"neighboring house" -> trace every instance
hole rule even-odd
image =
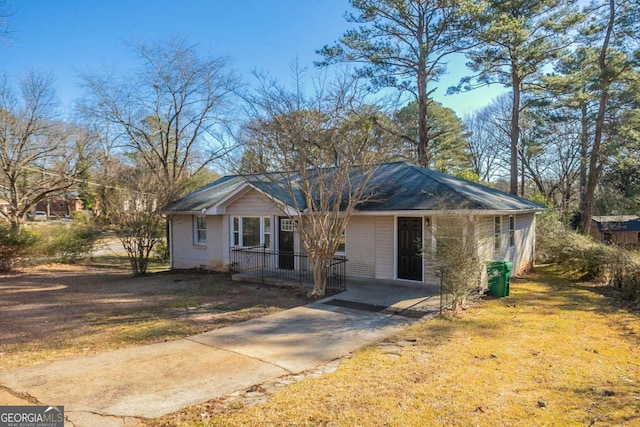
[[[69,215],[74,212],[83,210],[83,202],[73,190],[59,195],[52,196],[43,201],[37,203],[33,210],[46,212],[47,216],[62,217]]]
[[[347,257],[347,275],[373,278],[433,283],[439,281],[428,260],[417,248],[416,242],[422,242],[426,251],[435,250],[436,231],[439,224],[469,218],[466,235],[476,240],[478,255],[482,261],[499,260],[512,260],[516,274],[529,270],[533,266],[535,238],[535,214],[546,209],[541,205],[491,188],[403,162],[380,164],[366,190],[375,197],[360,205],[347,224],[342,255]],[[283,188],[262,175],[226,176],[170,204],[163,210],[170,222],[171,268],[204,268],[214,270],[228,269],[231,248],[262,245],[272,250],[282,252],[301,251],[295,223],[286,213],[295,214],[291,197]],[[281,268],[296,268],[291,264]],[[486,287],[486,272],[482,280]]]
[[[618,216],[592,216],[592,225],[590,228],[590,234],[598,240],[608,244],[625,245],[640,245],[640,217],[635,215],[622,215]]]

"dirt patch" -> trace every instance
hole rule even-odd
[[[114,262],[77,265],[54,264],[26,268],[0,276],[0,369],[13,369],[30,364],[89,354],[136,345],[165,341],[211,330],[310,302],[305,289],[278,287],[241,282],[232,282],[228,274],[191,272],[160,272],[141,277],[130,277],[126,264]]]

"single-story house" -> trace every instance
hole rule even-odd
[[[596,239],[604,243],[620,245],[640,245],[640,217],[635,215],[620,215],[616,216],[592,216],[592,225],[590,228],[590,234]]]
[[[545,209],[542,205],[485,186],[404,162],[380,164],[368,184],[368,190],[374,197],[359,205],[347,224],[340,255],[347,257],[346,275],[391,280],[402,280],[432,284],[439,283],[439,279],[423,252],[435,249],[438,227],[457,222],[475,242],[478,255],[482,261],[508,260],[513,263],[514,275],[532,268],[534,257],[536,213]],[[261,245],[273,251],[301,251],[291,196],[263,175],[225,176],[169,204],[163,211],[169,218],[171,267],[176,269],[199,268],[214,270],[228,270],[230,262],[230,248]],[[425,251],[418,250],[415,242],[421,242]],[[290,264],[282,268],[297,268]],[[486,272],[483,281],[486,288]]]

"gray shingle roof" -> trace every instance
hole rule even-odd
[[[451,210],[528,211],[545,210],[543,205],[485,186],[404,162],[394,162],[379,165],[368,185],[367,192],[372,198],[358,206],[358,211],[373,211]],[[164,213],[197,212],[217,204],[247,183],[289,206],[294,206],[292,196],[285,186],[273,179],[274,175],[257,174],[241,176],[226,176],[165,206]],[[301,195],[295,194],[301,207],[304,208]]]

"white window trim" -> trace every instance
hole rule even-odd
[[[243,218],[250,218],[259,219],[259,231],[260,245],[265,246],[265,236],[268,235],[270,240],[269,247],[273,244],[273,230],[274,218],[270,216],[256,216],[249,215],[245,216],[232,216],[230,222],[230,246],[235,247],[245,247],[243,240]],[[270,224],[269,232],[265,232],[265,219],[268,219]],[[238,230],[233,229],[236,218],[238,221]],[[235,244],[235,233],[238,232],[238,245]]]
[[[207,217],[202,215],[193,215],[193,244],[197,246],[206,246],[207,240],[206,231],[207,233]],[[198,220],[203,217],[205,227],[202,229],[198,229]],[[205,237],[203,241],[199,241],[199,231],[204,229]]]

